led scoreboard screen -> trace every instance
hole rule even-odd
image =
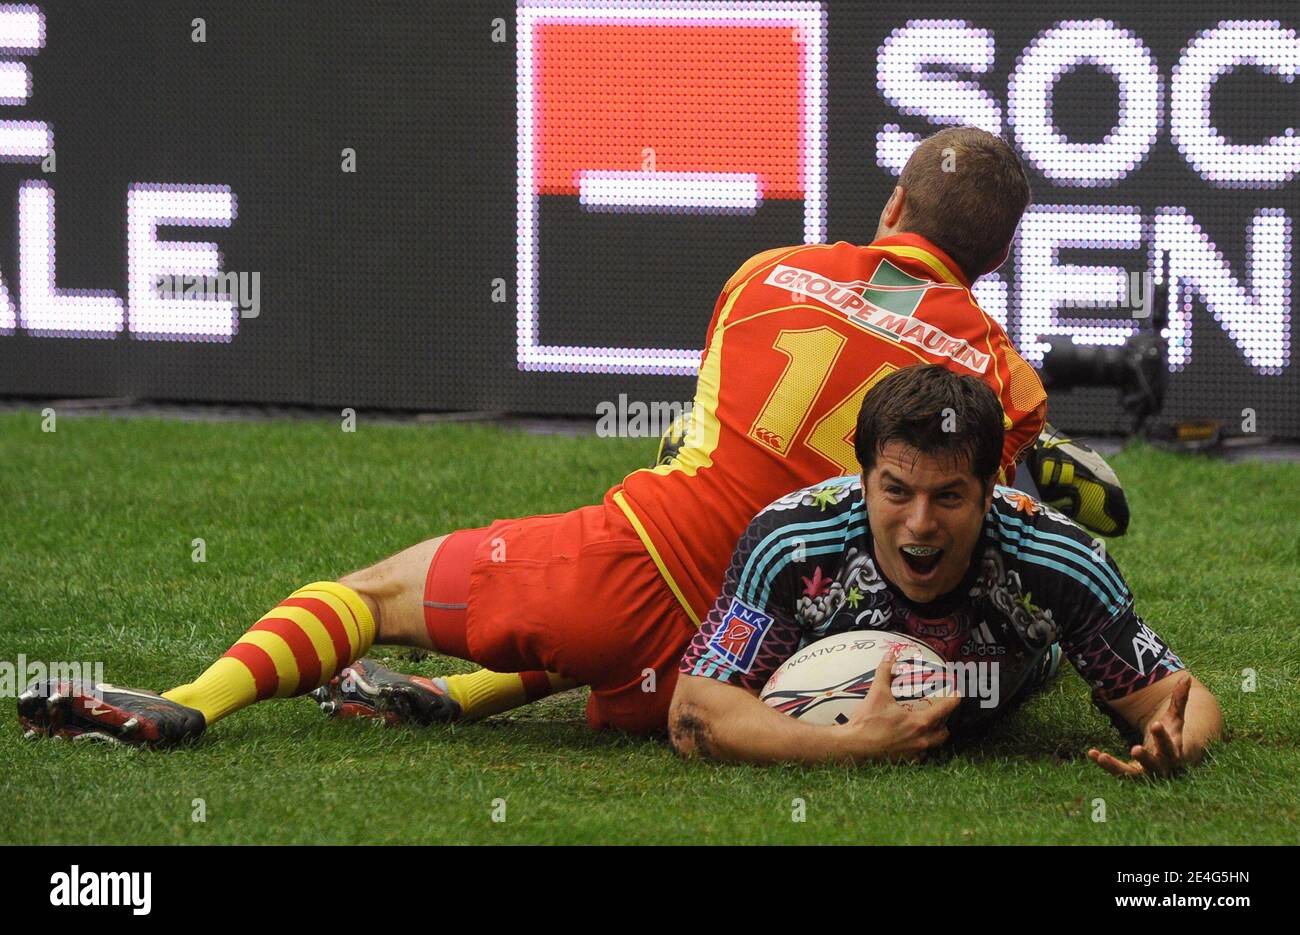
[[[1152,269],[1168,282],[1166,417],[1219,418],[1231,433],[1249,411],[1258,432],[1300,437],[1300,379],[1292,355],[1294,222],[1300,207],[1300,20],[1292,3],[1183,2],[1175,8],[1076,2],[648,2],[213,2],[196,11],[159,3],[0,4],[0,393],[33,396],[83,395],[593,415],[604,400],[688,401],[719,288],[748,256],[775,246],[844,240],[866,244],[902,167],[920,138],[946,125],[973,125],[1005,136],[1022,156],[1035,194],[1004,267],[976,283],[977,298],[1036,367],[1055,336],[1085,345],[1121,345],[1141,329]],[[1115,389],[1083,389],[1053,396],[1051,418],[1076,430],[1110,431],[1124,424]]]

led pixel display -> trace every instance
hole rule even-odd
[[[1119,345],[1141,328],[1148,271],[1168,279],[1168,418],[1220,418],[1230,433],[1250,408],[1259,432],[1300,438],[1300,372],[1293,356],[1295,219],[1300,209],[1300,26],[1291,0],[1186,0],[1169,11],[1118,2],[974,0],[959,7],[845,0],[517,0],[512,4],[360,0],[217,6],[202,41],[144,0],[0,4],[0,393],[36,396],[96,395],[435,410],[498,410],[592,416],[609,399],[688,401],[719,289],[748,256],[786,244],[872,240],[880,210],[917,142],[944,125],[974,125],[1005,136],[1023,159],[1035,194],[1003,267],[974,284],[975,297],[1037,367],[1055,336],[1094,346]],[[1111,431],[1125,424],[1114,390],[1090,389],[1052,396],[1051,419],[1070,431]]]
[[[546,246],[537,203],[543,197],[575,197],[583,210],[674,213],[754,213],[766,199],[803,201],[803,229],[786,235],[812,244],[824,240],[826,227],[824,57],[823,13],[817,3],[588,2],[567,5],[523,3],[518,8],[517,71],[519,171],[518,362],[521,369],[621,373],[688,374],[697,371],[701,349],[577,346],[543,343],[541,332],[546,301],[542,284]]]

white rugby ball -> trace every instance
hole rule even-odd
[[[812,724],[842,724],[869,692],[879,663],[887,651],[893,649],[898,654],[893,669],[893,692],[896,702],[910,706],[929,696],[944,696],[955,690],[955,678],[952,670],[935,650],[901,633],[878,630],[859,630],[832,635],[809,645],[797,652],[772,675],[760,693],[761,700],[780,711]]]

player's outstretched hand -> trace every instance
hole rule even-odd
[[[919,761],[931,750],[943,744],[950,736],[945,723],[961,703],[956,693],[945,697],[932,697],[902,705],[893,697],[892,688],[895,653],[889,652],[882,658],[867,696],[855,709],[844,728],[859,735],[862,760]]]
[[[1147,725],[1144,742],[1141,746],[1133,746],[1130,752],[1132,759],[1126,762],[1095,748],[1088,750],[1088,757],[1101,768],[1120,778],[1166,778],[1174,775],[1189,763],[1184,751],[1183,734],[1186,708],[1193,679],[1185,675],[1175,687],[1164,712]]]

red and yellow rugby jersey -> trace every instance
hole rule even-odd
[[[1002,481],[1010,483],[1016,461],[1037,436],[1043,424],[1046,396],[1037,375],[1017,353],[1000,325],[976,305],[958,265],[922,237],[903,233],[868,244],[803,245],[767,251],[750,259],[728,280],[717,302],[701,364],[687,440],[672,464],[633,472],[605,495],[628,516],[671,589],[698,626],[714,602],[739,535],[760,510],[783,494],[831,476],[859,473],[852,441],[862,400],[873,384],[898,368],[934,362],[984,379],[1002,400],[1006,431]]]

